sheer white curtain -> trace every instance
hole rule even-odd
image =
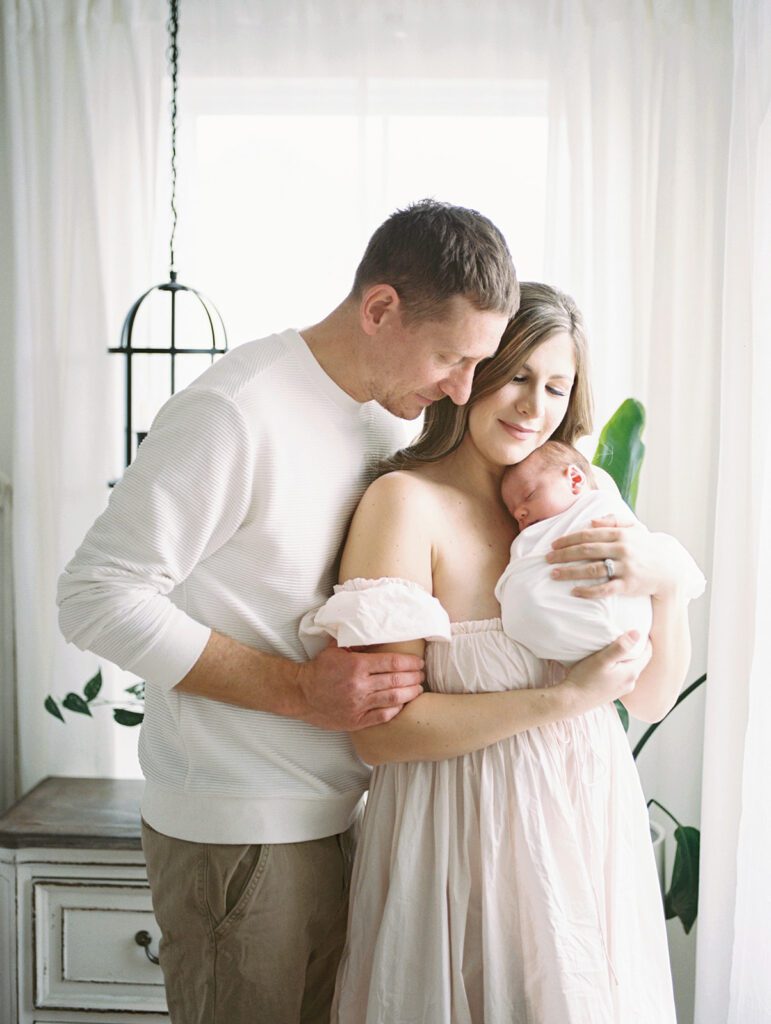
[[[21,0],[3,5],[5,50],[4,63],[12,163],[15,331],[14,542],[21,780],[24,790],[47,774],[114,774],[114,725],[74,721],[65,729],[42,710],[46,693],[81,689],[96,667],[95,659],[66,646],[58,631],[54,597],[57,574],[108,497],[106,484],[115,467],[110,439],[120,439],[122,410],[110,406],[113,367],[103,353],[113,343],[127,305],[152,274],[152,239],[159,93],[164,71],[163,10],[152,0],[122,0],[92,3],[87,0]]]
[[[697,982],[696,1024],[763,1024],[771,1019],[771,976],[768,971],[771,942],[771,812],[769,808],[771,692],[768,679],[771,662],[771,429],[768,412],[768,384],[771,379],[771,311],[768,286],[771,279],[771,8],[762,0],[736,0],[734,7],[734,63],[726,220],[725,282],[720,381],[720,439],[704,755],[703,826]]]
[[[647,412],[646,453],[637,511],[651,528],[670,532],[682,540],[711,578],[713,503],[719,423],[716,415],[723,258],[723,216],[730,88],[730,11],[724,3],[678,4],[579,3],[569,1],[553,4],[548,37],[551,141],[547,233],[547,277],[574,294],[588,318],[599,425],[628,394],[643,400]],[[702,694],[697,692],[666,724],[638,762],[646,795],[662,802],[684,823],[699,825]],[[692,1021],[695,931],[686,937],[678,921],[668,927],[679,1021]],[[705,670],[708,602],[703,599],[691,608],[694,649],[690,680]],[[671,838],[666,852],[670,868],[674,852]],[[671,834],[671,821],[660,818]]]

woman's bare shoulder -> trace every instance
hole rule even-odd
[[[341,579],[362,576],[368,578],[391,576],[415,580],[431,591],[434,526],[436,522],[437,499],[434,485],[416,471],[393,471],[378,478],[368,487],[356,511],[349,532],[341,563]]]
[[[361,501],[373,507],[382,506],[392,509],[397,506],[407,505],[415,512],[420,505],[440,501],[441,488],[435,481],[419,470],[396,470],[380,476],[369,485]]]

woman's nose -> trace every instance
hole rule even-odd
[[[530,389],[520,395],[517,404],[518,411],[522,414],[534,419],[541,415],[543,406],[543,399],[540,390]]]

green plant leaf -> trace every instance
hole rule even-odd
[[[602,430],[592,464],[599,466],[610,474],[616,483],[623,498],[632,510],[635,508],[640,472],[645,450],[641,437],[645,422],[645,411],[643,405],[635,399],[628,398],[622,403]]]
[[[91,702],[98,694],[102,687],[102,679],[101,670],[99,670],[94,677],[87,682],[84,689],[84,695],[87,702]]]
[[[678,917],[681,921],[686,934],[690,931],[697,916],[698,900],[700,839],[699,830],[691,826],[680,826],[675,829],[674,835],[677,845],[670,888],[665,897],[665,915],[667,919]]]
[[[125,688],[125,691],[140,700],[144,700],[145,694],[145,681],[141,681],[133,685]]]
[[[85,700],[77,694],[70,692],[65,697],[62,702],[63,706],[67,709],[74,712],[87,715],[92,718],[91,712]]]
[[[629,715],[627,710],[620,700],[616,700],[614,703],[625,732],[628,732],[629,726]]]
[[[133,712],[126,709],[119,708],[113,710],[113,716],[115,721],[119,724],[126,726],[134,726],[138,725],[142,722],[144,717],[143,713]]]
[[[44,705],[45,709],[52,715],[61,721],[66,722],[56,702],[53,697],[49,696],[45,699]]]

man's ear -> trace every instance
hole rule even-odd
[[[360,304],[360,324],[363,331],[370,336],[374,335],[391,322],[394,317],[401,318],[399,295],[391,285],[379,284],[368,287],[364,292]]]
[[[586,474],[576,465],[571,463],[566,467],[566,471],[569,477],[571,492],[576,495],[582,490],[586,483]]]

